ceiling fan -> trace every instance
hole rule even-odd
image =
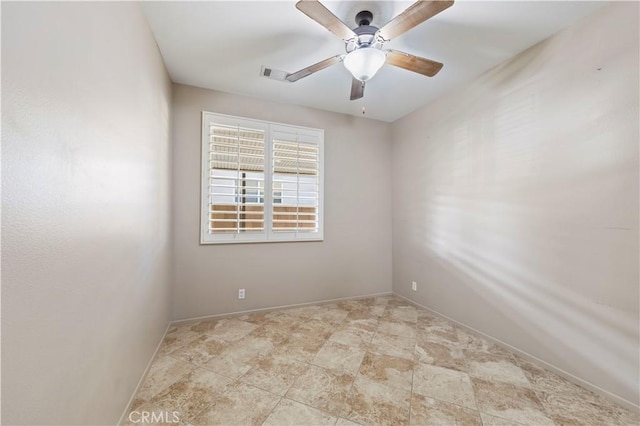
[[[296,8],[340,38],[345,42],[346,54],[336,55],[295,72],[286,74],[285,79],[291,83],[342,61],[352,75],[351,100],[363,98],[366,81],[372,78],[385,63],[430,77],[436,75],[444,65],[441,63],[395,50],[382,50],[383,46],[389,41],[432,17],[453,5],[454,0],[419,0],[381,28],[370,25],[373,18],[372,13],[364,9],[355,16],[357,27],[352,30],[317,0],[301,0],[296,3]]]

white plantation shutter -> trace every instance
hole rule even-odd
[[[201,243],[248,242],[307,240],[322,240],[323,144],[323,131],[203,112]]]
[[[220,242],[247,241],[265,234],[264,196],[265,188],[266,141],[267,126],[263,123],[223,116],[203,115],[203,190],[203,205],[203,242],[222,241]]]
[[[303,233],[303,239],[306,235],[319,232],[320,224],[319,220],[320,196],[320,152],[319,135],[311,132],[298,131],[297,128],[273,127],[270,134],[272,145],[272,190],[273,194],[272,215],[272,224],[271,228],[274,233]]]

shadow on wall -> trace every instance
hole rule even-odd
[[[638,78],[637,5],[615,5],[585,24],[551,38],[491,70],[468,85],[445,96],[394,127],[398,141],[394,146],[394,261],[407,268],[394,267],[394,278],[407,282],[409,272],[428,282],[419,297],[433,308],[546,361],[559,368],[637,404],[639,355],[638,328],[638,137]]]
[[[527,338],[534,340],[542,353],[552,353],[565,360],[568,366],[578,359],[605,375],[613,376],[616,382],[623,384],[630,395],[637,391],[635,378],[625,373],[637,368],[637,325],[632,315],[617,309],[603,309],[602,302],[596,302],[574,289],[559,284],[560,280],[552,274],[540,274],[534,264],[554,258],[556,270],[561,274],[563,260],[577,243],[590,244],[590,241],[570,241],[579,234],[570,231],[546,232],[541,229],[530,230],[537,235],[521,236],[529,239],[527,250],[531,250],[531,238],[535,239],[540,258],[527,262],[525,250],[520,250],[518,235],[530,213],[516,203],[477,200],[471,207],[467,199],[441,195],[431,198],[425,205],[424,211],[429,212],[421,230],[423,244],[421,256],[435,260],[439,265],[458,278],[457,281],[516,324]]]

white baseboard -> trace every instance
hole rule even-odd
[[[377,293],[359,296],[354,296],[332,299],[327,299],[319,301],[309,302],[294,304],[263,308],[249,310],[239,311],[213,315],[196,317],[177,320],[172,321],[171,325],[182,325],[206,320],[223,318],[256,313],[262,313],[284,309],[287,309],[312,305],[328,304],[342,301],[364,299],[366,298],[392,295],[392,292],[383,292],[381,293]]]
[[[485,339],[504,347],[528,360],[540,365],[547,369],[572,382],[606,398],[613,401],[626,408],[640,413],[640,405],[634,403],[628,400],[599,387],[566,371],[532,355],[524,351],[510,345],[494,337],[484,333],[428,307],[414,301],[404,296],[394,292],[393,294],[420,308],[424,309],[452,322],[469,331]]]
[[[145,369],[134,390],[117,424],[118,426],[123,424],[130,409],[136,395],[140,387],[144,381],[151,367],[162,344],[168,331],[171,327],[171,323],[169,323],[166,328],[154,352]]]

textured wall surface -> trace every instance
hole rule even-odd
[[[151,33],[137,3],[14,3],[2,2],[2,424],[116,424],[169,321],[170,262],[169,213],[170,82]]]
[[[638,3],[614,3],[589,19],[537,45],[466,86],[393,124],[393,249],[394,291],[511,345],[622,398],[637,404],[639,396],[639,284],[638,265],[639,172],[638,165],[639,48]],[[418,292],[411,291],[411,280],[418,281]]]
[[[12,3],[2,2],[2,422],[6,424],[113,424],[118,420],[170,317],[178,319],[383,292],[394,291],[537,357],[625,400],[638,402],[639,245],[638,3],[614,4],[588,20],[532,48],[457,91],[395,123],[385,123],[175,84],[172,88],[148,26],[136,3]],[[201,110],[325,129],[325,238],[324,242],[199,245]],[[247,299],[237,300],[237,288],[247,289]],[[418,292],[411,292],[411,281],[418,281]]]
[[[389,129],[386,123],[363,119],[301,107],[263,101],[182,85],[174,85],[173,100],[174,113],[173,132],[173,200],[174,270],[173,319],[185,318],[391,291],[391,251],[390,156]],[[201,114],[203,110],[219,113],[324,129],[325,145],[324,242],[315,242],[208,245],[199,245]],[[237,300],[237,288],[246,288],[246,300]]]

